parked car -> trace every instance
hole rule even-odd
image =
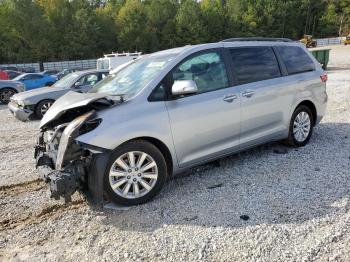
[[[46,70],[41,72],[41,74],[46,75],[55,75],[59,73],[61,71],[54,69],[50,70]]]
[[[320,122],[325,113],[327,100],[326,86],[327,76],[317,61],[302,44],[285,39],[248,38],[244,39],[229,39],[222,42],[190,46],[162,51],[142,57],[101,81],[86,94],[70,92],[57,100],[44,116],[40,124],[41,131],[35,153],[39,173],[50,186],[52,196],[57,199],[62,197],[69,201],[71,195],[77,190],[87,189],[98,204],[105,199],[124,205],[136,205],[146,202],[159,193],[167,178],[194,166],[268,142],[282,140],[294,147],[306,146],[311,136],[314,126]]]
[[[61,71],[54,75],[59,79],[60,79],[69,74],[73,72],[80,71],[83,69],[75,68],[71,68],[69,69],[65,69]]]
[[[35,116],[38,118],[42,118],[43,116],[54,102],[60,97],[70,91],[80,92],[81,93],[89,91],[93,85],[108,75],[108,71],[102,70],[89,70],[72,73],[63,78],[50,87],[44,87],[14,95],[11,99],[11,102],[7,105],[16,118],[22,121],[26,121]]]
[[[5,70],[5,71],[8,75],[9,79],[11,80],[19,76],[19,75],[23,74],[22,72],[18,71],[9,70]]]
[[[41,73],[27,73],[20,75],[12,80],[23,82],[26,88],[26,90],[29,90],[37,88],[46,86],[50,86],[54,84],[57,80],[57,78],[52,76],[40,74]]]
[[[10,100],[10,99],[14,94],[19,93],[25,91],[25,87],[23,83],[22,82],[5,80],[0,80],[0,102],[3,103],[7,104]]]
[[[26,73],[35,73],[35,68],[33,67],[21,67],[20,69],[19,67],[17,71],[20,71]]]
[[[9,76],[7,72],[5,71],[7,70],[0,70],[0,80],[9,80]]]
[[[9,70],[16,71],[24,73],[35,73],[35,68],[31,67],[25,67],[9,66],[0,66],[0,70]]]
[[[2,66],[1,65],[0,70],[8,70],[19,71],[19,69],[15,66]]]

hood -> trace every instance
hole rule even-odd
[[[54,120],[59,118],[68,111],[75,108],[80,108],[88,105],[96,101],[104,98],[108,95],[104,94],[92,93],[79,93],[71,91],[61,97],[54,103],[43,117],[40,124],[41,129]],[[112,103],[108,103],[108,107],[112,105]]]
[[[11,86],[17,84],[19,84],[23,86],[23,83],[21,81],[13,80],[0,80],[0,84],[11,84]]]
[[[16,94],[15,97],[16,100],[20,100],[24,101],[27,100],[27,101],[36,96],[41,96],[45,95],[44,99],[45,98],[50,99],[55,99],[55,97],[53,97],[47,96],[51,93],[60,93],[67,90],[64,89],[59,87],[41,87],[43,88],[39,88],[31,90],[30,90]]]

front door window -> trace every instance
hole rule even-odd
[[[172,73],[172,77],[174,81],[183,80],[193,80],[196,84],[198,88],[198,93],[203,93],[212,91],[217,90],[228,87],[228,79],[224,61],[221,56],[218,52],[208,52],[210,53],[199,54],[192,57],[175,67]]]

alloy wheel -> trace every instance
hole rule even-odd
[[[52,105],[53,103],[51,101],[47,101],[49,102],[44,103],[40,109],[40,112],[42,116],[45,114]]]
[[[158,168],[157,164],[153,158],[148,154],[143,152],[137,151],[132,151],[124,154],[118,157],[116,161],[113,163],[109,173],[109,183],[113,191],[120,196],[124,198],[133,199],[141,197],[147,194],[152,190],[156,183],[158,178]]]
[[[5,90],[1,92],[0,96],[0,100],[6,103],[8,103],[10,101],[11,95],[12,97],[15,93],[14,91],[10,90]]]
[[[310,117],[308,113],[304,111],[301,111],[295,118],[293,125],[293,135],[296,141],[300,142],[300,143],[305,141],[309,135],[311,128],[311,122]]]

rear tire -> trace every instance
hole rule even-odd
[[[104,193],[107,197],[110,200],[117,204],[128,206],[141,204],[150,200],[160,192],[167,178],[167,167],[164,157],[157,147],[145,140],[135,140],[123,144],[113,151],[106,169],[104,176]]]
[[[10,98],[15,94],[17,93],[14,89],[10,88],[4,88],[0,90],[0,102],[6,104],[10,102]]]
[[[47,99],[49,100],[44,100],[38,103],[35,109],[35,115],[40,119],[42,118],[47,111],[52,105],[55,101],[53,100],[51,100]]]
[[[48,82],[48,84],[47,82],[45,86],[51,86],[55,83],[51,82]]]
[[[288,145],[294,147],[301,147],[306,145],[309,141],[312,135],[314,123],[314,118],[312,112],[309,107],[302,105],[295,110],[291,118],[289,130],[289,134],[288,138],[284,142]]]

